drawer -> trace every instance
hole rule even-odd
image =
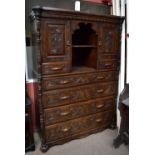
[[[55,63],[43,63],[42,66],[42,74],[46,75],[48,74],[63,73],[71,71],[70,70],[70,64],[66,62],[58,62],[60,63],[57,62]]]
[[[86,84],[98,82],[103,81],[108,81],[117,80],[118,78],[118,72],[114,71],[109,71],[111,72],[107,72],[91,73],[75,75],[72,75],[57,77],[43,78],[42,84],[42,88],[43,90],[47,90],[61,88],[73,86],[76,86]]]
[[[102,58],[103,59],[111,59],[109,60],[113,59],[118,60],[120,59],[120,54],[106,54],[102,52],[100,55]]]
[[[106,69],[115,70],[119,70],[120,66],[120,62],[116,60],[111,61],[113,60],[102,60],[104,61],[99,61],[98,65],[98,69]]]
[[[69,105],[52,108],[48,109],[44,109],[44,120],[46,125],[59,122],[68,120],[76,118],[87,115],[95,113],[102,111],[106,111],[112,109],[114,109],[116,104],[115,99],[114,97],[109,97],[105,98],[92,100],[85,102],[78,103]]]
[[[113,109],[112,111],[108,111],[103,113],[103,112],[89,116],[83,117],[76,119],[68,121],[62,123],[58,123],[53,125],[47,126],[45,126],[45,137],[47,141],[55,141],[55,140],[71,136],[79,133],[82,132],[92,129],[98,128],[104,126],[104,125],[109,123],[110,124],[115,113],[115,112]]]
[[[92,99],[100,98],[101,97],[113,95],[117,93],[117,82],[106,82],[108,83],[92,84],[91,84],[83,86],[76,87],[63,89],[58,89],[46,92],[45,91],[42,95],[42,104],[44,108],[52,107],[61,105],[70,104],[76,102],[84,101]]]

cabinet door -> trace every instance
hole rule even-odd
[[[120,35],[119,26],[115,24],[110,24],[108,25],[103,26],[105,25],[103,25],[102,33],[103,39],[102,37],[103,43],[103,53],[106,54],[119,54],[120,50]]]
[[[100,69],[118,69],[119,67],[120,52],[121,32],[120,26],[117,24],[111,24],[104,23],[100,24],[100,33],[99,38],[98,59],[97,68]]]
[[[71,48],[70,45],[70,23],[69,21],[54,19],[47,20],[43,19],[41,25],[41,47],[42,61],[44,62],[55,61],[69,61],[70,59]]]

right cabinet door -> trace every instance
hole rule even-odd
[[[120,41],[121,36],[121,32],[120,27],[118,24],[101,24],[100,27],[100,36],[99,40],[98,57],[98,69],[118,69],[117,64],[119,67],[120,51],[120,45],[121,39]]]
[[[107,25],[103,25],[102,28],[102,33],[103,49],[103,53],[106,54],[119,54],[120,50],[120,32],[119,25],[115,24],[105,24]]]

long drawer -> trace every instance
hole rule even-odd
[[[76,102],[84,101],[101,97],[113,95],[117,93],[117,82],[105,82],[107,83],[91,84],[77,87],[62,89],[58,89],[46,92],[45,91],[42,95],[42,104],[44,108],[52,107],[61,105],[70,104]]]
[[[96,99],[84,102],[82,102],[74,104],[63,106],[48,109],[44,109],[44,121],[46,125],[52,124],[55,123],[72,119],[87,115],[95,113],[102,111],[105,111],[110,110],[115,108],[116,102],[114,97],[108,97],[104,98]]]
[[[69,121],[68,121],[62,123],[58,123],[53,125],[47,126],[45,128],[45,137],[46,141],[55,141],[55,140],[67,137],[73,136],[75,134],[86,131],[92,129],[98,128],[103,126],[109,122],[111,122],[113,117],[115,113],[114,110],[110,110],[112,111],[103,112],[96,114],[84,117],[83,117]]]
[[[55,77],[43,78],[42,83],[42,88],[43,90],[47,90],[61,88],[73,86],[77,86],[79,85],[92,83],[99,82],[108,81],[117,80],[118,78],[118,72],[116,71],[111,71],[107,72],[101,72],[95,73],[97,72],[82,74],[73,75],[61,76]]]

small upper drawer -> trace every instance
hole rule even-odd
[[[118,78],[118,72],[114,71],[109,71],[111,72],[107,72],[91,73],[75,75],[64,76],[56,77],[43,78],[42,84],[42,88],[43,90],[47,90],[61,88],[73,86],[76,86],[86,84],[98,82],[102,81],[106,81],[117,80]]]
[[[62,73],[69,72],[70,71],[70,67],[69,63],[65,62],[58,62],[60,63],[57,62],[55,63],[43,63],[42,66],[42,74],[51,74]]]
[[[114,97],[107,97],[105,98],[90,100],[86,102],[77,103],[63,106],[48,109],[44,109],[44,116],[45,124],[48,125],[54,123],[55,123],[72,119],[87,115],[102,111],[111,110],[109,109],[114,109],[116,104],[115,99]]]
[[[58,123],[53,125],[47,126],[45,128],[45,137],[47,141],[54,141],[63,138],[72,136],[81,132],[93,129],[99,128],[103,126],[108,126],[112,120],[113,117],[115,113],[114,110],[110,110],[112,111],[102,112],[97,114],[91,115],[68,121],[62,123]]]
[[[98,65],[98,69],[106,69],[115,70],[119,70],[120,66],[120,62],[117,60],[102,60],[104,61],[99,61]]]

